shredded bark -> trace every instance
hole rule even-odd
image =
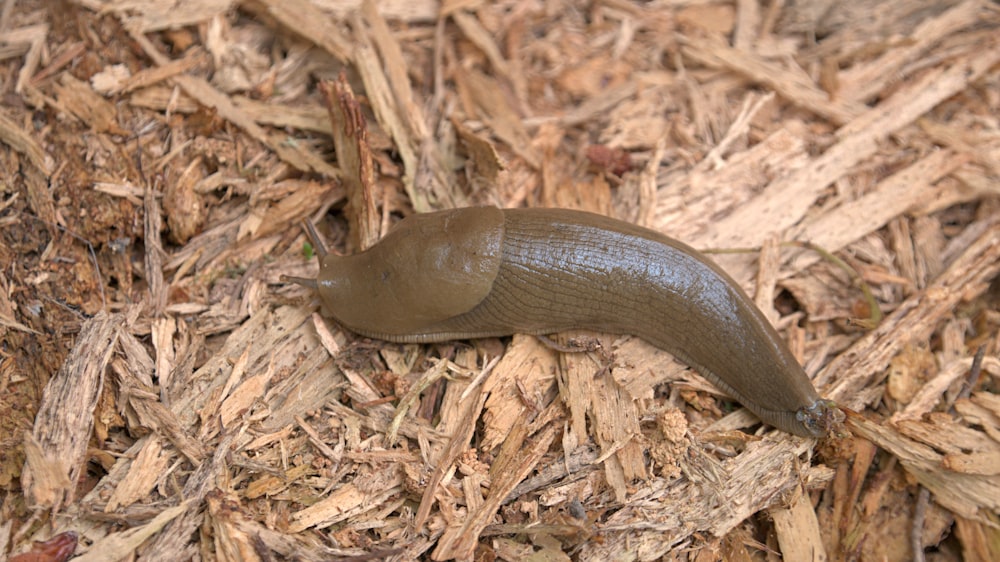
[[[987,0],[634,2],[490,2],[274,0],[138,1],[7,2],[0,12],[0,59],[6,80],[0,127],[0,409],[0,558],[124,560],[128,559],[311,560],[586,560],[730,559],[997,560],[1000,503],[1000,8]],[[575,207],[642,224],[706,250],[751,293],[821,391],[849,413],[841,432],[816,442],[768,428],[673,357],[633,337],[577,333],[405,346],[359,338],[326,318],[312,289],[281,281],[283,276],[313,279],[319,269],[300,222],[309,220],[336,254],[368,249],[403,216],[468,205]]]

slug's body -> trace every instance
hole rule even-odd
[[[721,268],[688,246],[656,232],[599,215],[560,209],[502,209],[479,207],[417,215],[404,220],[373,248],[352,256],[324,255],[317,283],[320,296],[335,318],[350,330],[366,336],[398,342],[426,342],[508,335],[515,333],[541,334],[576,329],[635,335],[679,357],[772,426],[801,436],[823,436],[837,411],[819,395],[778,334],[740,288]]]

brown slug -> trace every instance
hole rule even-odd
[[[353,256],[321,255],[320,273],[314,284],[324,304],[341,325],[361,335],[397,342],[429,342],[510,335],[514,333],[545,334],[574,329],[635,335],[678,357],[773,427],[801,436],[824,437],[842,415],[832,402],[822,399],[779,335],[743,291],[718,265],[688,246],[652,230],[592,213],[559,209],[505,209],[476,207],[421,214],[404,219],[374,247]]]

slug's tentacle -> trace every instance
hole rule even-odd
[[[307,219],[302,219],[301,222],[302,227],[306,232],[317,256],[321,259],[328,255],[328,251],[323,241],[319,235],[311,221]]]
[[[322,260],[328,253],[327,249],[321,238],[311,222],[306,219],[301,219],[300,224],[307,234],[317,256]],[[284,282],[291,282],[314,289],[318,289],[317,280],[285,275],[281,275],[280,279]]]

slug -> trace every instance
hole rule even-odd
[[[317,280],[291,279],[315,287],[325,306],[344,327],[360,335],[396,342],[433,342],[510,335],[514,333],[545,334],[574,329],[635,335],[679,358],[758,416],[763,422],[797,436],[824,437],[843,416],[833,403],[820,396],[779,335],[743,291],[719,266],[687,245],[652,230],[592,213],[560,209],[506,209],[474,207],[415,215],[405,219],[372,248],[352,256],[322,255]]]

